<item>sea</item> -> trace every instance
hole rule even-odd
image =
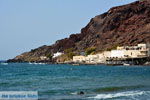
[[[58,64],[26,63],[1,63],[0,66],[0,91],[36,91],[38,92],[39,100],[150,100],[150,66],[117,66],[95,65],[84,65],[76,66],[64,64]]]

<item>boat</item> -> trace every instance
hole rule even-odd
[[[81,64],[71,64],[74,66],[79,66]]]
[[[122,64],[125,66],[130,66],[130,64],[126,63]]]

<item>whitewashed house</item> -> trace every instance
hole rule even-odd
[[[40,59],[43,60],[47,60],[49,59],[45,56],[40,56]]]
[[[85,62],[85,58],[87,57],[83,56],[73,56],[73,62],[78,63],[80,63]]]
[[[55,58],[60,56],[64,54],[65,53],[59,52],[56,53],[55,52],[52,58]]]
[[[146,45],[148,44],[139,44],[136,46],[129,46],[117,47],[117,50],[111,50],[111,54],[110,58],[139,58],[146,57],[150,56],[150,48]]]
[[[98,62],[99,58],[99,56],[97,55],[89,55],[85,58],[85,62],[88,63],[92,64],[93,62],[93,64]]]

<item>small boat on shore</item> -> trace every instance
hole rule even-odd
[[[79,66],[81,64],[71,64],[74,66]]]
[[[126,63],[122,64],[125,66],[130,66],[130,64]]]

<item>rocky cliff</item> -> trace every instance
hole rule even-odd
[[[96,51],[98,51],[107,50],[112,48],[115,46],[131,45],[135,45],[139,43],[146,43],[150,42],[150,1],[148,0],[140,0],[126,5],[114,7],[112,8],[108,11],[91,19],[91,20],[87,25],[87,26],[82,29],[81,28],[81,33],[69,35],[71,37],[56,41],[56,43],[50,46],[43,46],[38,48],[22,54],[8,61],[40,61],[40,56],[44,56],[58,52],[64,52],[64,50],[71,48],[73,48],[73,52],[78,53],[85,51],[86,48],[91,47],[96,47]]]

